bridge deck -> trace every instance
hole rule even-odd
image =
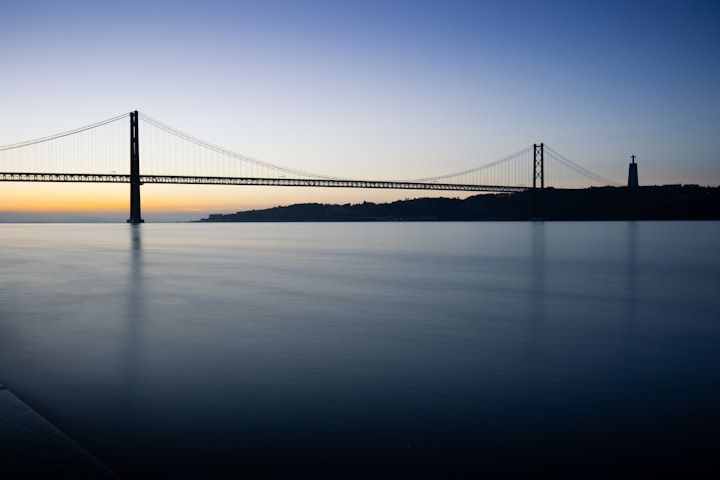
[[[236,177],[208,177],[186,176],[146,175],[140,175],[140,183],[155,184],[189,184],[212,185],[246,185],[269,186],[325,187],[348,188],[369,188],[460,191],[499,192],[517,192],[527,190],[527,186],[480,185],[425,182],[330,179],[274,178]],[[54,173],[0,173],[0,181],[27,182],[78,182],[101,183],[130,183],[130,174],[76,174]]]

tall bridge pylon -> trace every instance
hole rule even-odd
[[[138,115],[138,111],[134,111],[130,113],[130,217],[126,223],[137,224],[145,222],[141,217],[140,188],[142,184],[140,179],[139,154],[139,138]]]
[[[533,164],[533,189],[537,189],[537,184],[538,178],[540,181],[540,189],[544,189],[544,143],[538,144],[533,144],[533,155],[534,159]]]
[[[543,218],[544,214],[544,201],[543,197],[544,183],[544,143],[533,144],[533,214],[534,218],[539,219]],[[538,179],[539,181],[539,190],[538,187]]]

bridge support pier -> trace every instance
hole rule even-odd
[[[141,217],[140,189],[139,152],[139,139],[138,116],[138,111],[130,112],[130,217],[126,223],[139,224],[145,222]]]

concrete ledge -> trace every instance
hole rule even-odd
[[[116,475],[16,396],[5,387],[0,384],[0,478],[6,479],[45,478],[102,479],[120,479]]]

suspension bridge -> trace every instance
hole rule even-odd
[[[130,224],[142,223],[140,189],[142,184],[180,184],[273,186],[400,189],[506,193],[545,188],[582,188],[617,184],[581,166],[541,142],[499,160],[462,171],[430,177],[405,180],[377,180],[341,178],[285,167],[243,155],[205,141],[137,111],[134,111],[83,127],[57,134],[0,147],[0,182],[81,182],[130,184]],[[142,174],[140,169],[141,130],[142,134]]]

